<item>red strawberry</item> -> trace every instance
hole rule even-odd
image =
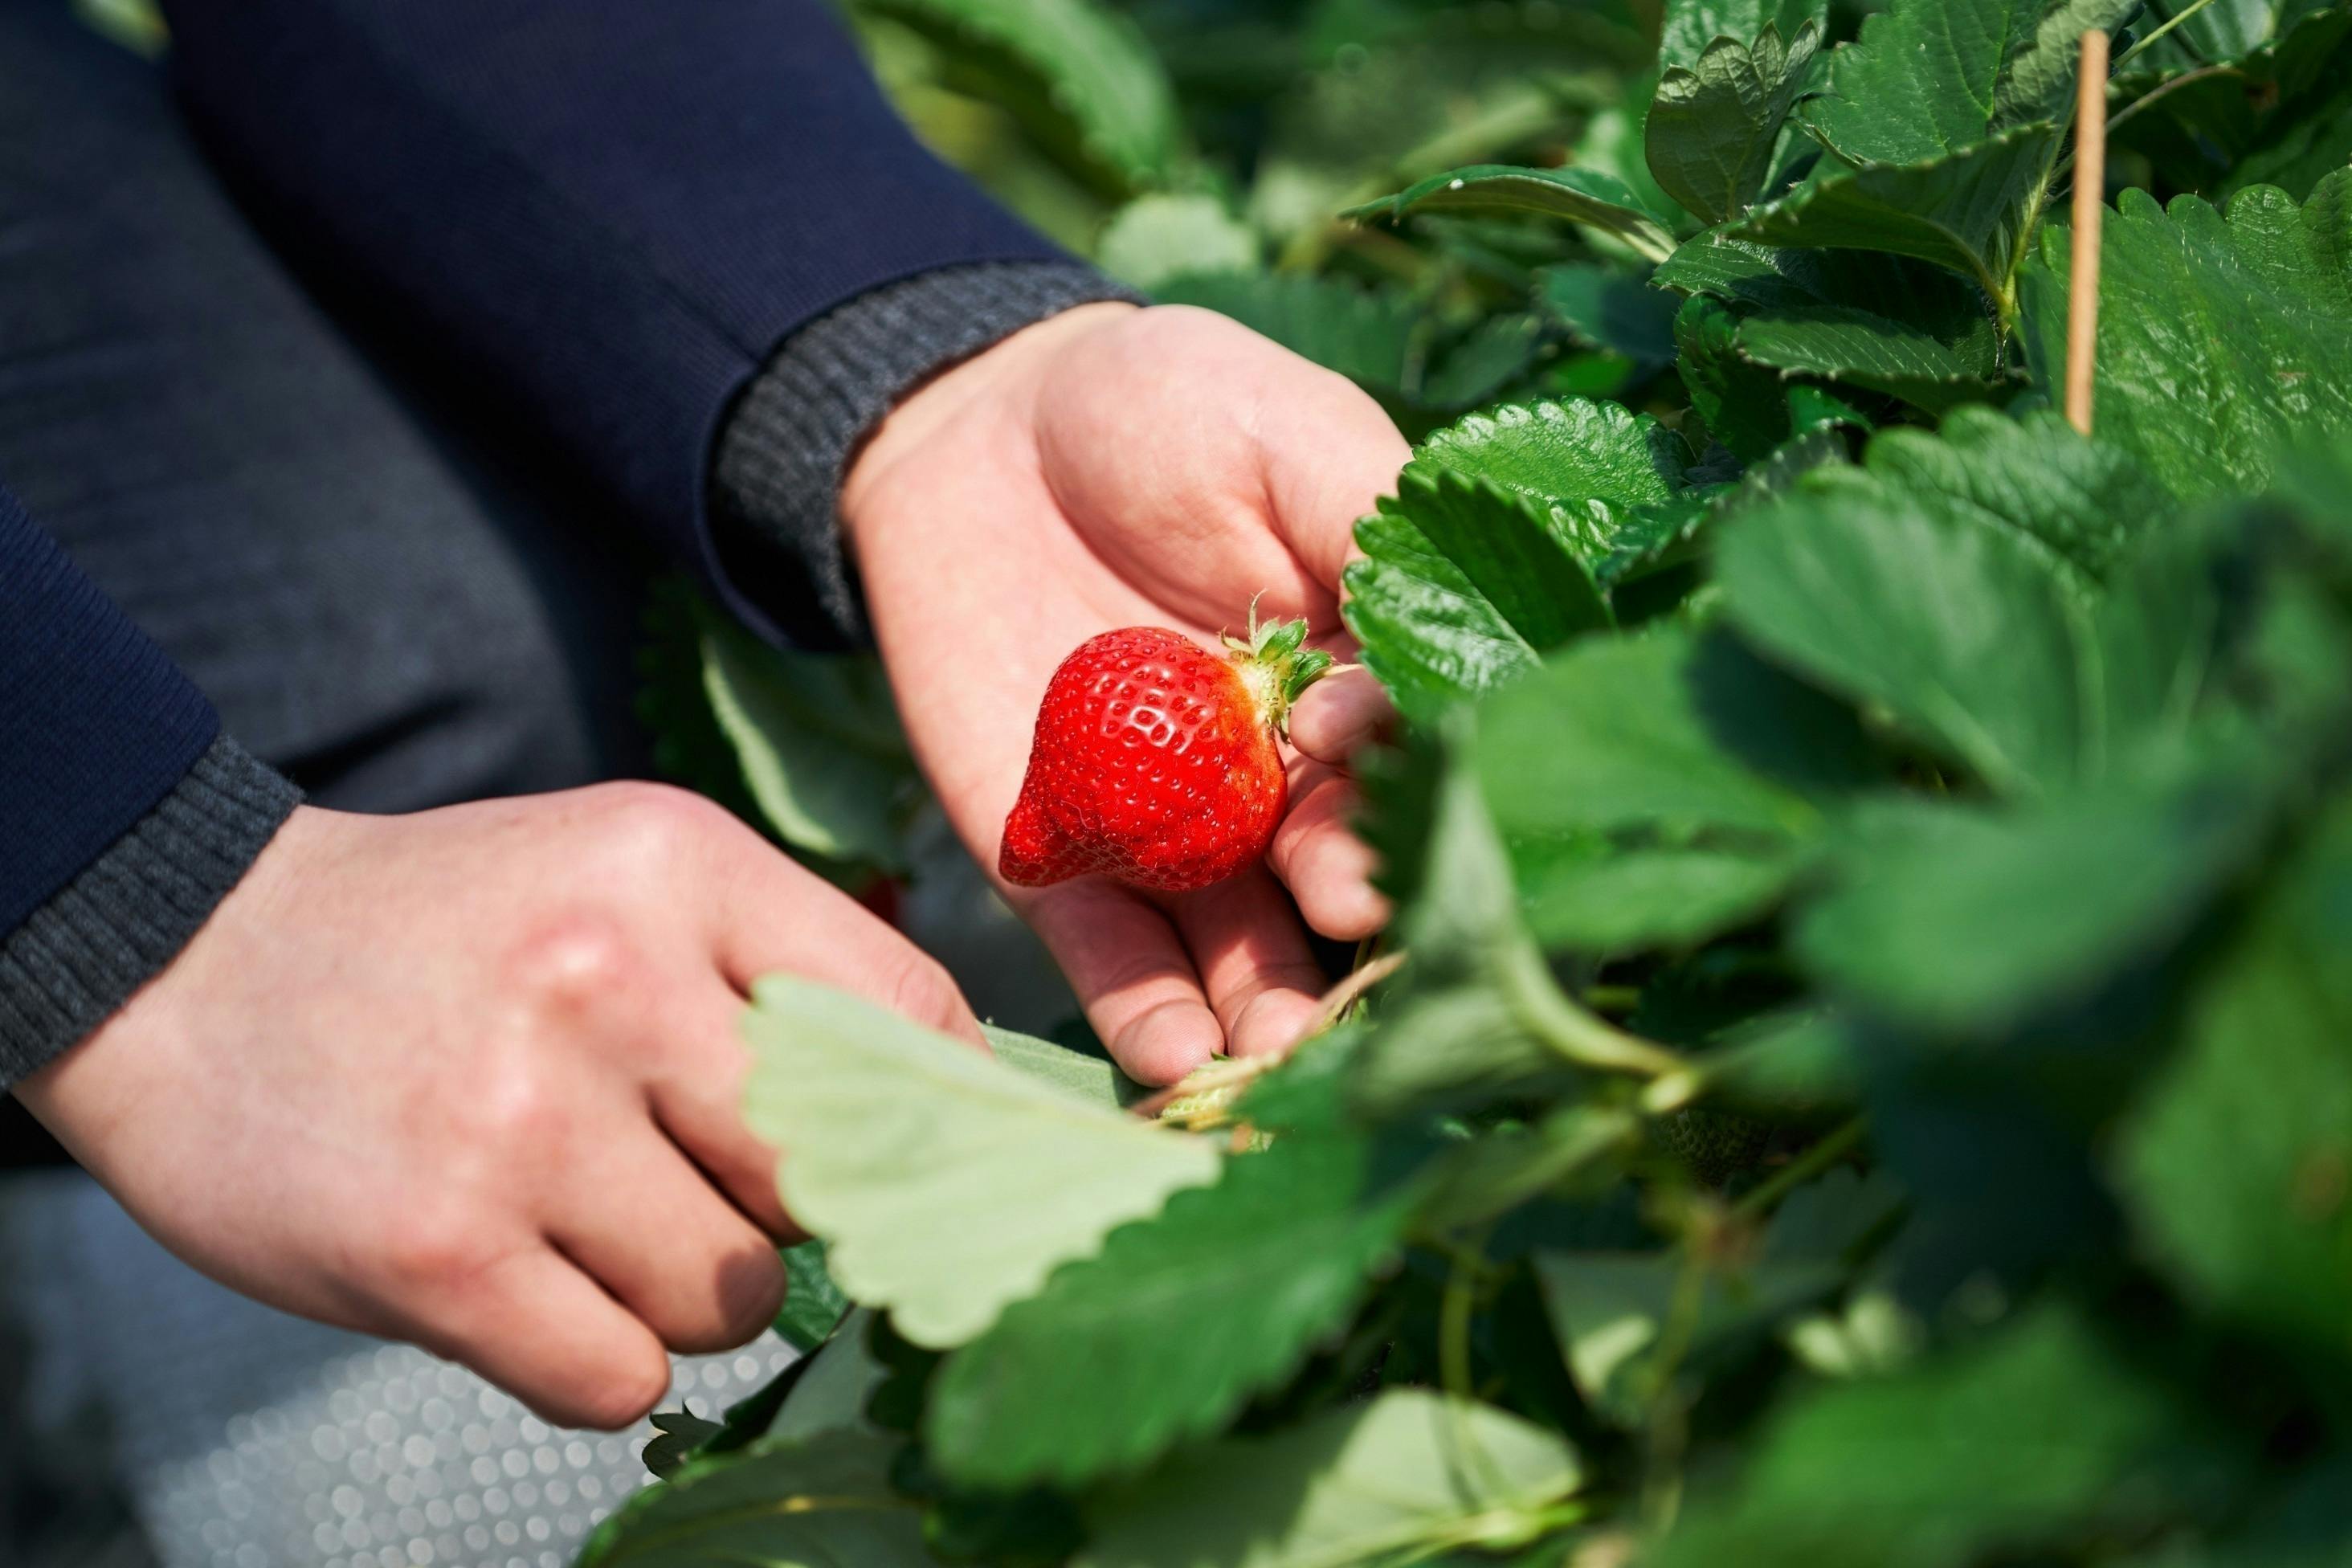
[[[1009,882],[1033,888],[1097,871],[1138,888],[1176,892],[1205,887],[1246,868],[1263,855],[1285,810],[1287,783],[1276,743],[1293,700],[1333,665],[1330,654],[1304,647],[1305,621],[1257,625],[1254,610],[1247,640],[1228,637],[1222,656],[1165,627],[1131,627],[1097,635],[1066,658],[1053,675],[1041,707],[1026,775],[1005,829],[999,870]]]

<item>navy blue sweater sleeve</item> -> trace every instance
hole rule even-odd
[[[0,489],[0,936],[7,935],[131,828],[181,781],[218,734],[219,720],[206,700],[167,657],[113,605],[5,489]]]
[[[1060,254],[917,144],[883,98],[825,0],[166,0],[180,85],[193,119],[266,221],[382,298],[548,429],[611,493],[757,626],[774,631],[719,570],[704,490],[716,436],[730,403],[785,337],[843,303],[898,279],[972,263],[1054,260]]]

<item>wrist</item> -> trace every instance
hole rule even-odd
[[[171,958],[79,1041],[14,1085],[11,1092],[82,1165],[102,1176],[110,1131],[135,1101],[169,1076],[168,1061],[184,1047],[202,1047],[206,1031],[196,1018],[209,972],[242,962],[240,934],[259,925],[294,930],[294,887],[303,879],[298,869],[340,815],[305,805],[292,805],[243,874]]]
[[[843,544],[854,559],[860,552],[867,521],[877,510],[865,503],[887,473],[927,446],[940,429],[974,409],[989,408],[1024,425],[1033,390],[1045,368],[1076,342],[1118,321],[1141,307],[1123,301],[1096,301],[1075,306],[1026,326],[980,353],[945,367],[913,387],[889,410],[852,458],[844,476],[840,503]]]

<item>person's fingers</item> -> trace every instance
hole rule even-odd
[[[1342,378],[1300,363],[1276,393],[1264,400],[1255,430],[1262,480],[1275,526],[1320,584],[1337,593],[1344,565],[1357,552],[1353,532],[1355,521],[1373,510],[1378,497],[1393,491],[1399,473],[1411,455],[1407,442],[1372,397]]]
[[[1240,1057],[1287,1051],[1315,1017],[1325,982],[1291,902],[1263,868],[1256,868],[1171,901],[1171,914],[1191,950],[1207,995],[1224,1034],[1228,1054]]]
[[[978,1044],[984,1043],[977,1020],[946,969],[847,895],[796,865],[745,828],[714,869],[713,934],[719,968],[730,984],[746,994],[761,975],[784,971],[847,990],[928,1027]]]
[[[1384,690],[1369,670],[1356,668],[1328,674],[1307,689],[1292,706],[1288,718],[1289,740],[1299,752],[1325,763],[1343,766],[1355,752],[1377,737],[1395,715]]]
[[[570,1184],[562,1206],[546,1221],[548,1238],[673,1350],[711,1352],[745,1342],[772,1319],[784,1296],[784,1273],[772,1242],[747,1220],[657,1128],[642,1121],[599,1142],[593,1181]]]
[[[656,1336],[573,1263],[543,1245],[518,1251],[463,1283],[449,1333],[427,1335],[429,1349],[466,1364],[556,1426],[618,1430],[641,1418],[669,1390],[670,1362]]]
[[[1055,958],[1114,1059],[1132,1079],[1154,1086],[1173,1083],[1224,1047],[1224,1032],[1209,1006],[1190,958],[1167,918],[1130,891],[1110,883],[1089,879],[1049,888],[1019,900],[1024,916]]]
[[[781,1205],[777,1183],[778,1152],[759,1140],[745,1123],[741,1106],[752,1059],[740,1032],[743,1000],[725,984],[713,984],[699,1002],[673,1004],[664,1025],[672,1034],[646,1086],[655,1115],[664,1131],[741,1212],[776,1241],[791,1244],[805,1237]]]
[[[1291,769],[1289,806],[1268,850],[1267,864],[1290,892],[1309,926],[1325,936],[1339,941],[1360,940],[1383,928],[1391,913],[1389,901],[1370,884],[1378,857],[1351,829],[1360,804],[1353,783],[1326,763],[1303,759]]]

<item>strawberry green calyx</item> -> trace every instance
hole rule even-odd
[[[1304,619],[1259,623],[1254,600],[1245,638],[1228,634],[1223,638],[1241,679],[1263,721],[1286,740],[1289,710],[1298,697],[1336,665],[1331,653],[1304,646],[1308,626]]]

